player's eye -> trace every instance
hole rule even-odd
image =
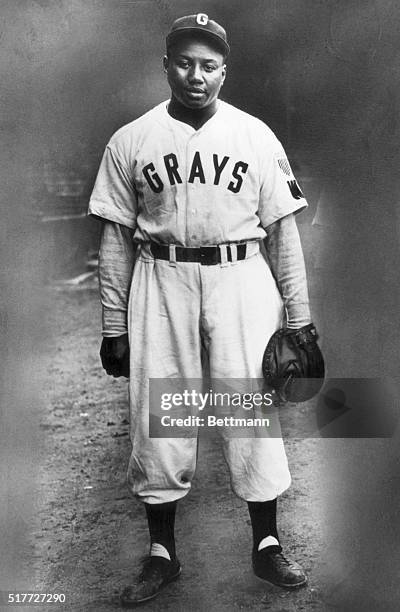
[[[182,68],[188,68],[189,66],[189,62],[186,60],[179,60],[178,62],[178,66]]]
[[[206,64],[205,67],[205,71],[207,72],[211,72],[215,70],[216,70],[216,66],[213,64]]]

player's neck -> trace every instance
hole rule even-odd
[[[200,129],[216,112],[218,107],[218,100],[216,100],[206,107],[199,109],[192,109],[185,106],[172,96],[168,108],[168,112],[173,118],[192,126],[196,130]]]

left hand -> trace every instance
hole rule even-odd
[[[264,377],[269,386],[275,389],[281,398],[285,401],[302,402],[312,398],[319,392],[323,384],[325,372],[324,360],[317,342],[317,331],[312,323],[295,330],[281,329],[274,333],[268,343],[263,356],[262,369]]]

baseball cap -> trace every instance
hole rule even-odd
[[[230,50],[225,29],[216,22],[208,18],[208,15],[200,13],[179,18],[174,21],[166,38],[167,50],[175,40],[186,33],[191,33],[200,32],[206,36],[224,50],[225,57],[229,54]]]

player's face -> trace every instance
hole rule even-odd
[[[216,100],[225,79],[226,71],[223,55],[216,49],[203,41],[190,40],[182,39],[173,46],[168,57],[164,57],[164,67],[173,96],[186,107],[194,109],[206,108]]]

